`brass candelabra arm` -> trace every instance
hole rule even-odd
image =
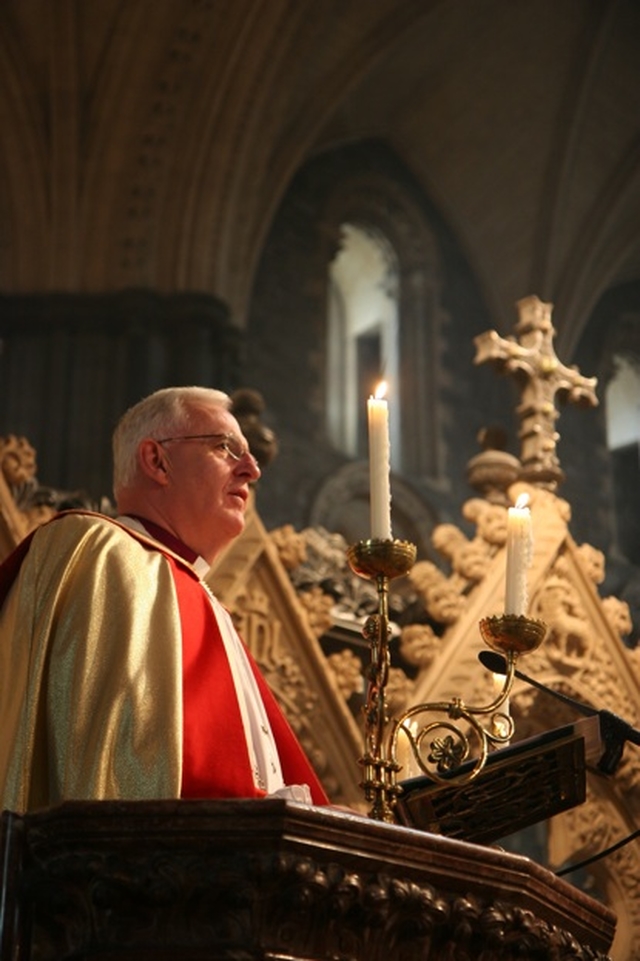
[[[482,619],[479,629],[487,645],[505,656],[507,667],[502,689],[490,703],[480,706],[466,705],[459,697],[446,701],[419,704],[410,708],[394,721],[389,736],[388,755],[392,763],[397,765],[401,771],[408,766],[407,761],[413,760],[413,767],[436,781],[451,783],[452,779],[467,781],[475,779],[484,767],[492,747],[507,745],[514,734],[514,722],[508,711],[504,710],[513,684],[518,656],[536,648],[541,644],[546,632],[546,624],[520,615],[505,615]],[[476,746],[474,763],[462,772],[455,773],[471,756]],[[487,728],[480,721],[488,716],[492,719]],[[407,760],[404,764],[400,761],[400,747]],[[434,719],[425,722],[419,721],[424,715]]]

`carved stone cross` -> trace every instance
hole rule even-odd
[[[520,402],[516,410],[519,423],[518,435],[521,443],[520,459],[522,466],[521,479],[553,491],[564,478],[556,452],[559,435],[555,428],[559,413],[556,407],[556,399],[570,402],[586,407],[596,406],[598,402],[595,390],[598,379],[583,377],[576,367],[568,367],[561,363],[555,354],[552,341],[556,332],[551,321],[552,304],[544,303],[536,296],[530,296],[517,302],[519,320],[515,327],[516,337],[501,338],[495,330],[487,331],[475,338],[476,350],[475,364],[490,361],[502,373],[512,375],[520,391]]]

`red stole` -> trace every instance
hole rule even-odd
[[[173,569],[182,627],[183,659],[183,716],[184,736],[182,798],[263,797],[265,792],[255,787],[240,713],[231,672],[220,631],[210,601],[197,576],[173,558],[167,557]],[[321,805],[330,803],[321,784],[251,655],[247,650],[247,655],[257,681],[278,750],[285,784],[308,784],[315,804]]]

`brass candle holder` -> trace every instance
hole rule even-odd
[[[389,739],[389,763],[397,770],[402,769],[398,763],[398,748],[400,733],[406,740],[408,749],[420,771],[436,781],[449,784],[474,780],[485,766],[491,747],[508,745],[514,733],[513,718],[503,710],[512,688],[518,657],[539,647],[547,633],[544,622],[521,615],[505,614],[482,619],[479,624],[480,632],[486,644],[506,659],[505,677],[501,690],[491,702],[482,706],[466,705],[459,697],[448,701],[419,704],[409,709],[394,720]],[[456,774],[456,770],[471,756],[474,740],[478,748],[474,763],[462,773]],[[439,718],[417,726],[414,719],[425,714],[440,714]],[[480,721],[484,718],[490,718],[490,725],[486,728]]]
[[[375,581],[378,594],[378,613],[368,616],[363,627],[363,635],[369,643],[371,652],[365,708],[365,753],[360,762],[363,768],[363,787],[366,800],[371,803],[370,815],[373,819],[390,822],[395,822],[393,808],[398,791],[396,774],[400,768],[396,759],[388,756],[385,735],[389,720],[387,711],[386,692],[390,665],[389,642],[391,636],[388,606],[388,586],[391,579],[407,573],[416,561],[416,546],[404,541],[371,539],[358,542],[347,550],[348,562],[355,573]]]
[[[446,701],[417,704],[393,720],[387,737],[389,721],[386,694],[390,663],[389,643],[391,635],[388,606],[389,580],[408,573],[416,560],[416,546],[405,541],[373,539],[359,542],[347,550],[347,557],[352,570],[358,575],[375,581],[378,594],[378,612],[366,618],[362,631],[371,651],[365,707],[365,752],[361,760],[365,798],[371,805],[369,816],[377,821],[396,822],[394,809],[400,790],[396,776],[402,767],[398,760],[398,746],[401,733],[419,770],[437,782],[468,781],[475,779],[485,766],[491,747],[508,745],[514,733],[513,719],[504,708],[513,684],[518,657],[536,649],[543,642],[547,626],[541,621],[509,614],[484,618],[479,625],[481,635],[488,646],[506,659],[506,670],[502,689],[489,704],[481,706],[466,705],[459,697]],[[462,772],[455,772],[471,755],[475,741],[478,748],[474,764]],[[415,720],[423,715],[441,715],[419,725]],[[488,718],[491,722],[486,727],[480,720]]]

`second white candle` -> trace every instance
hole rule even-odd
[[[528,601],[527,573],[532,559],[532,530],[530,509],[527,505],[529,501],[528,495],[524,494],[517,499],[515,507],[508,509],[507,535],[506,578],[505,614],[525,615]]]

